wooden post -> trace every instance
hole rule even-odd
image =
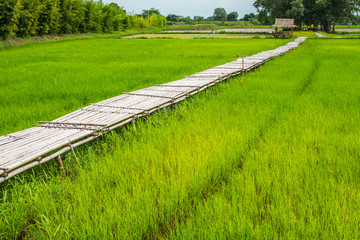
[[[66,176],[66,174],[63,164],[62,160],[60,155],[58,155],[56,159],[57,163],[59,166],[59,167],[62,171],[64,176]]]

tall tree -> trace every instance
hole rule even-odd
[[[153,13],[159,15],[160,15],[160,13],[158,9],[152,8],[149,10],[143,10],[141,16],[145,18],[146,17],[150,17]]]
[[[173,14],[169,14],[169,16],[168,14],[166,18],[167,20],[168,21],[176,22],[180,21],[180,16]]]
[[[60,19],[61,25],[61,33],[65,34],[70,33],[84,32],[86,28],[84,18],[85,20],[84,14],[85,16],[85,8],[84,4],[82,0],[60,0],[61,16],[61,21]]]
[[[226,21],[227,13],[226,15],[226,10],[223,8],[216,8],[214,11],[214,12],[213,16],[215,21]]]
[[[16,20],[17,22],[16,9],[16,1],[14,0],[6,0],[0,2],[0,38],[7,40],[10,36],[14,34],[17,29]]]
[[[53,34],[63,34],[85,32],[109,33],[115,31],[131,28],[155,26],[165,26],[167,22],[165,17],[159,14],[159,10],[153,8],[147,11],[152,14],[146,16],[146,19],[141,17],[131,15],[127,15],[124,9],[115,3],[104,5],[101,0],[0,0],[0,39],[7,39],[13,35],[24,37],[36,35]]]
[[[232,12],[227,15],[227,20],[230,21],[236,21],[238,18],[238,13],[236,12]]]
[[[105,5],[102,10],[102,18],[103,24],[102,22],[103,32],[106,33],[110,33],[114,31],[118,31],[119,27],[120,26],[115,26],[119,23],[116,22],[116,15],[121,14],[119,15],[125,14],[121,8],[118,5],[114,4],[108,4],[110,5]]]
[[[254,5],[257,9],[259,13],[259,19],[262,23],[269,22],[273,22],[275,18],[288,17],[294,18],[296,20],[296,24],[300,25],[303,22],[309,25],[312,24],[321,24],[323,29],[330,32],[332,24],[334,26],[338,22],[350,18],[355,12],[360,10],[360,0],[275,0],[277,1],[269,0],[255,0]]]
[[[295,0],[290,3],[291,8],[286,11],[286,17],[289,18],[294,18],[296,26],[297,25],[301,25],[303,21],[304,11],[305,9],[303,4],[303,0]]]
[[[194,18],[194,22],[195,21],[199,23],[204,20],[204,17],[200,16],[194,16],[193,20]]]
[[[84,16],[84,25],[83,23],[84,28],[83,30],[84,32],[88,32],[101,33],[103,30],[103,14],[102,6],[100,2],[95,2],[91,0],[90,1],[86,1],[84,7],[85,7]],[[104,14],[106,17],[107,15],[108,14]]]
[[[19,12],[17,26],[17,33],[16,31],[17,36],[24,37],[31,36],[37,34],[39,31],[39,21],[40,13],[45,9],[45,5],[43,4],[38,0],[18,0],[17,5],[17,9]]]
[[[244,21],[251,21],[251,20],[256,18],[256,15],[253,13],[249,13],[251,14],[245,14],[243,18],[241,19]]]
[[[43,7],[39,14],[38,23],[39,21],[37,33],[38,34],[42,35],[47,34],[55,34],[59,32],[60,26],[60,20],[61,16],[60,9],[60,1],[58,0],[41,0]]]

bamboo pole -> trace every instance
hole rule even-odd
[[[244,62],[244,53],[242,53],[242,83],[244,83],[244,75],[245,71]]]
[[[66,174],[63,163],[61,157],[61,155],[58,155],[56,159],[57,164],[58,164],[61,171],[62,171],[64,176],[66,176]]]

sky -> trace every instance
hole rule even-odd
[[[240,19],[247,13],[256,13],[256,9],[252,5],[255,0],[180,0],[137,0],[103,0],[104,3],[116,2],[119,6],[123,6],[126,11],[129,12],[141,13],[143,9],[148,9],[152,8],[159,9],[160,13],[165,16],[169,14],[174,14],[182,16],[201,16],[208,17],[213,15],[214,9],[220,7],[225,9],[227,13],[234,12],[238,12]]]

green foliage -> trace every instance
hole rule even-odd
[[[26,37],[31,35],[35,35],[38,31],[39,27],[39,21],[40,13],[46,9],[46,7],[43,3],[38,0],[18,0],[17,7],[18,12],[19,16],[18,18],[16,35],[22,37]]]
[[[138,131],[123,129],[124,135],[109,135],[104,142],[88,146],[81,151],[75,150],[83,167],[76,167],[67,157],[66,164],[68,177],[62,180],[57,174],[57,168],[54,162],[38,167],[35,174],[30,171],[1,185],[0,192],[0,239],[13,239],[21,236],[26,239],[82,239],[86,238],[119,239],[140,239],[154,233],[167,214],[171,215],[173,210],[183,208],[187,205],[186,195],[201,188],[206,174],[210,177],[214,167],[223,165],[216,156],[221,156],[226,145],[234,137],[240,135],[228,131],[222,132],[230,122],[226,120],[226,125],[216,124],[211,132],[211,123],[222,122],[221,105],[229,101],[239,109],[239,98],[249,99],[242,95],[218,100],[216,92],[209,91],[210,95],[204,99],[196,97],[175,111],[165,110],[154,114],[146,123],[136,122]],[[4,90],[0,92],[0,102],[1,112],[7,111],[6,117],[9,121],[4,122],[5,118],[0,118],[0,131],[9,130],[16,121],[17,127],[24,127],[24,123],[33,123],[41,119],[52,119],[90,103],[95,102],[118,95],[125,91],[130,91],[182,78],[187,75],[236,59],[243,52],[249,55],[284,44],[286,41],[272,40],[225,39],[180,40],[176,39],[164,40],[92,39],[88,40],[53,42],[0,51],[0,58],[7,61],[0,61],[0,83]],[[237,121],[237,127],[241,125],[230,106],[226,104],[226,115]],[[217,137],[226,138],[221,144],[215,147]],[[188,108],[193,100],[199,110]],[[180,138],[184,140],[182,144],[174,145]],[[236,87],[236,94],[243,92],[241,88]],[[177,131],[183,123],[185,131]],[[212,113],[217,113],[214,120],[210,117]],[[189,196],[189,205],[195,196]],[[228,88],[230,94],[235,89]],[[236,132],[238,128],[228,128]],[[205,103],[206,109],[202,109]]]
[[[155,12],[149,15],[146,24],[141,23],[141,17],[127,15],[123,9],[114,3],[104,5],[102,1],[86,0],[0,0],[0,38],[7,39],[11,36],[25,37],[38,35],[55,34],[65,34],[90,32],[93,33],[111,33],[114,31],[121,31],[131,28],[155,26],[166,26],[166,18]]]
[[[251,21],[256,18],[256,15],[253,13],[249,13],[251,14],[245,14],[242,20],[245,21]]]
[[[90,32],[99,33],[103,32],[103,23],[104,25],[103,19],[103,13],[102,4],[99,2],[95,2],[91,0],[89,0],[85,2],[85,19],[84,24],[85,22],[85,27],[84,32]],[[104,15],[107,16],[111,13],[107,11]],[[104,21],[109,22],[109,18]]]
[[[141,16],[142,17],[144,18],[149,17],[153,14],[160,15],[161,15],[158,9],[152,8],[149,10],[143,10]]]
[[[60,32],[63,34],[74,33],[83,32],[82,30],[86,28],[86,22],[84,21],[85,17],[85,7],[82,0],[60,0],[61,12],[61,28]]]
[[[360,0],[291,0],[293,1],[283,0],[274,1],[270,0],[256,0],[254,4],[259,13],[259,21],[264,24],[269,22],[273,23],[275,18],[294,18],[298,26],[304,23],[307,25],[315,24],[316,26],[320,24],[325,31],[330,31],[331,25],[335,26],[336,23],[346,21],[357,18],[353,14],[360,10]]]
[[[233,59],[240,53],[239,48],[243,45],[249,46],[250,54],[282,43],[273,41],[267,42],[253,42],[247,39],[232,39],[224,40],[220,39],[184,41],[180,39],[139,41],[127,39],[85,39],[76,41],[47,42],[39,44],[0,50],[0,87],[0,111],[9,113],[0,117],[0,135],[22,129],[40,121],[53,119],[88,104],[118,95],[125,91],[129,91],[160,83],[179,79],[187,75]],[[139,30],[129,29],[126,34],[140,34]],[[150,33],[157,29],[149,29]]]
[[[115,5],[109,4],[111,5],[106,5],[104,6],[102,11],[103,23],[103,28],[102,32],[108,33],[112,33],[114,31],[119,31],[120,28],[119,23],[117,20],[118,18],[122,18],[125,14],[122,10]]]
[[[216,8],[214,11],[214,12],[213,16],[215,21],[226,21],[227,13],[226,15],[226,10],[223,8]]]
[[[12,36],[17,29],[17,25],[16,24],[18,16],[17,15],[17,11],[16,0],[6,0],[0,2],[0,38],[4,39],[5,40]]]
[[[179,16],[175,14],[170,14],[166,17],[167,21],[176,22],[180,21],[181,16]]]
[[[195,21],[199,23],[202,21],[203,21],[206,19],[202,16],[194,16],[193,20],[194,18],[194,22]]]
[[[237,21],[238,17],[238,13],[236,12],[232,12],[228,14],[227,17],[227,21]]]
[[[0,239],[262,239],[359,239],[360,192],[359,183],[360,84],[358,80],[359,40],[309,40],[297,49],[264,65],[245,76],[245,82],[241,83],[242,77],[235,78],[170,109],[166,109],[136,123],[136,128],[124,128],[80,149],[75,149],[82,167],[78,167],[72,156],[66,155],[67,178],[61,178],[55,162],[40,166],[3,184],[0,193]],[[0,52],[2,88],[0,103],[6,118],[15,120],[17,127],[33,124],[36,120],[49,120],[90,103],[114,96],[120,93],[174,80],[179,78],[237,58],[244,52],[246,56],[285,44],[287,40],[264,39],[142,40],[93,40],[69,41],[29,46]],[[14,128],[12,120],[2,124],[0,130]],[[32,68],[34,61],[39,69]]]
[[[50,34],[55,34],[59,32],[61,26],[60,21],[61,17],[60,8],[60,0],[41,0],[42,4],[43,4],[42,9],[40,12],[38,20],[38,27],[37,34],[41,35]]]
[[[290,9],[286,11],[286,14],[287,18],[294,18],[295,22],[295,24],[300,25],[301,25],[304,14],[305,9],[303,4],[303,0],[295,0],[290,3],[291,7]]]

